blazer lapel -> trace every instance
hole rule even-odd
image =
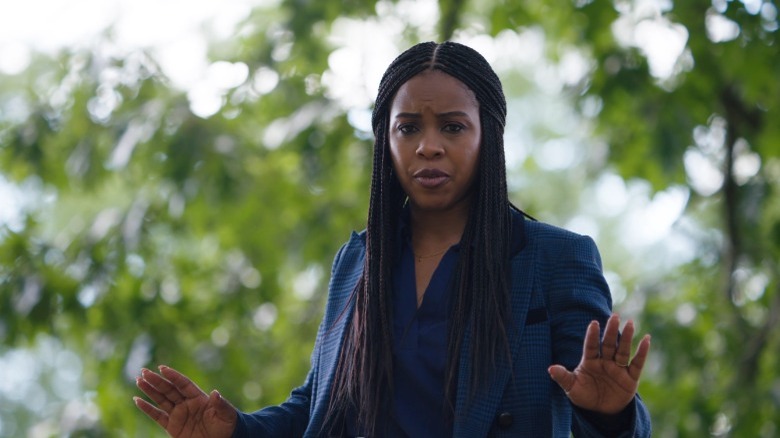
[[[471,367],[471,330],[469,326],[466,332],[460,358],[454,429],[453,437],[469,437],[486,436],[495,420],[495,415],[512,371],[511,363],[502,355],[498,358],[495,372],[490,375],[485,385],[477,389],[473,397],[469,398],[470,386],[467,378]],[[519,360],[517,354],[530,301],[533,284],[533,251],[522,247],[513,257],[510,264],[512,283],[510,287],[511,321],[508,330],[508,338],[512,362]],[[520,232],[524,232],[521,225]]]

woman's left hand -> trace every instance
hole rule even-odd
[[[613,314],[607,322],[603,338],[599,342],[599,323],[593,320],[587,328],[581,362],[572,373],[560,365],[551,365],[548,370],[551,376],[562,388],[572,403],[580,408],[605,414],[616,414],[622,411],[633,399],[636,393],[640,376],[650,348],[650,335],[644,335],[637,348],[636,354],[632,359],[630,354],[634,330],[633,321],[629,320],[625,325],[622,335],[619,335],[619,315]]]

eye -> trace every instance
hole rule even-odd
[[[442,129],[444,132],[456,134],[454,133],[460,133],[464,128],[465,127],[461,124],[453,123],[447,123]]]
[[[417,131],[417,127],[413,124],[407,123],[408,124],[403,124],[399,126],[398,126],[397,130],[402,133],[402,134],[407,135],[411,134]]]

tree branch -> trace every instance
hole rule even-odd
[[[452,38],[454,32],[459,25],[461,10],[464,4],[465,0],[451,0],[447,1],[439,1],[442,13],[439,29],[439,35],[442,41],[446,41]]]
[[[735,301],[737,290],[734,274],[738,266],[739,260],[743,252],[742,239],[742,231],[740,225],[740,208],[739,189],[734,176],[735,148],[737,140],[742,136],[743,130],[750,131],[759,130],[762,124],[761,114],[757,109],[752,110],[747,107],[733,86],[727,86],[721,93],[721,102],[724,108],[727,125],[726,138],[726,154],[724,164],[724,180],[723,185],[725,229],[727,237],[727,241],[723,249],[725,295],[732,308],[738,337],[745,341],[745,349],[742,355],[735,384],[754,383],[760,358],[765,348],[771,332],[780,322],[780,291],[777,291],[770,307],[767,319],[763,326],[756,330],[749,325]]]

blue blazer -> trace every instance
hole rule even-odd
[[[511,364],[501,355],[495,374],[489,376],[486,391],[480,391],[469,401],[467,384],[462,377],[459,382],[453,436],[458,438],[491,437],[569,437],[572,432],[577,437],[602,437],[592,423],[593,418],[574,408],[558,385],[549,376],[547,370],[551,364],[561,364],[571,370],[579,363],[586,326],[595,318],[603,327],[611,312],[611,296],[603,275],[600,256],[592,239],[542,223],[520,220],[514,228],[522,234],[521,247],[512,257],[511,305],[513,318],[508,333],[512,359]],[[353,233],[350,240],[337,253],[332,268],[327,305],[311,358],[311,368],[303,385],[295,389],[284,403],[251,413],[241,413],[233,437],[325,437],[322,429],[331,393],[335,369],[347,322],[351,320],[354,303],[349,298],[362,272],[365,253],[365,234]],[[629,407],[632,411],[630,425],[619,437],[649,437],[651,430],[649,415],[638,395]],[[469,353],[468,331],[461,356],[461,376],[468,376]]]

